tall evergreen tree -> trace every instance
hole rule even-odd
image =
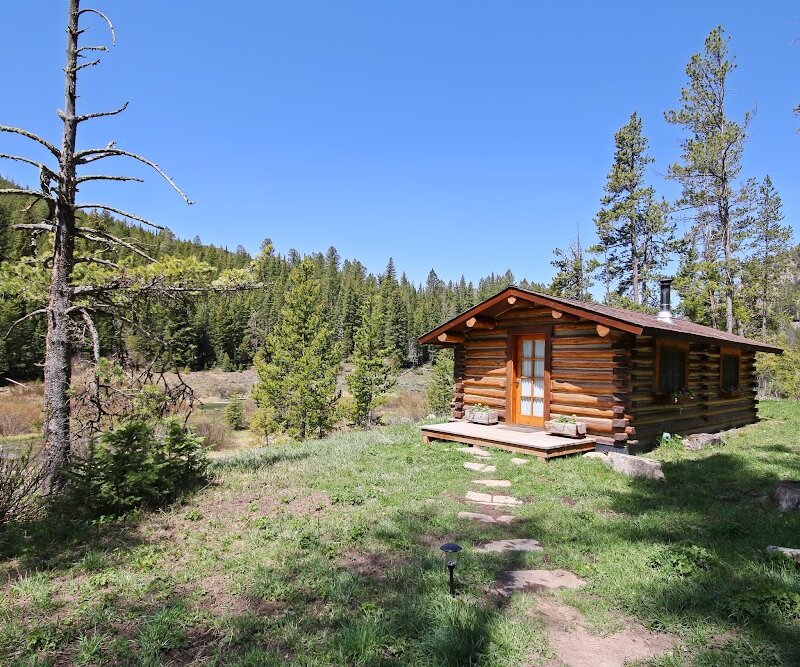
[[[656,290],[650,290],[650,285],[657,276],[658,269],[665,264],[673,247],[674,227],[667,221],[666,204],[656,202],[654,189],[645,183],[646,166],[654,161],[647,153],[648,143],[642,132],[642,121],[634,111],[628,123],[615,134],[615,147],[614,160],[605,187],[606,194],[601,201],[602,207],[595,220],[599,243],[590,249],[592,253],[604,257],[599,265],[604,281],[607,285],[607,301],[613,284],[616,298],[611,300],[616,304],[636,307],[651,305]]]
[[[303,439],[315,434],[322,435],[329,430],[335,419],[334,408],[339,396],[336,386],[336,380],[341,364],[340,354],[333,329],[328,320],[323,291],[313,260],[302,260],[294,266],[289,277],[288,289],[277,326],[267,339],[266,355],[256,357],[256,369],[260,380],[251,393],[259,409],[291,435]]]
[[[354,408],[351,416],[354,423],[359,426],[370,426],[376,423],[374,411],[380,399],[394,384],[395,376],[393,369],[388,360],[389,352],[383,342],[384,327],[377,296],[373,294],[366,298],[362,309],[361,324],[356,333],[354,349],[352,357],[353,369],[346,379],[348,388],[354,399]]]
[[[441,415],[449,413],[450,407],[453,400],[454,360],[453,350],[445,349],[437,352],[434,361],[433,369],[426,390],[426,396],[428,407],[432,413]]]
[[[567,249],[556,248],[553,252],[555,257],[550,263],[557,271],[548,290],[559,296],[585,301],[591,301],[592,297],[589,291],[593,284],[590,276],[595,265],[585,257],[579,233]]]
[[[670,167],[669,176],[681,184],[682,194],[677,206],[694,210],[694,223],[686,241],[694,246],[693,252],[702,260],[695,277],[688,276],[685,282],[710,281],[718,274],[719,297],[716,284],[701,289],[710,297],[702,311],[690,315],[704,314],[711,324],[715,318],[711,313],[719,302],[723,305],[726,330],[734,331],[739,269],[737,257],[748,206],[748,190],[739,181],[742,155],[751,114],[745,114],[741,124],[728,118],[726,106],[729,78],[736,66],[728,54],[728,40],[721,26],[712,30],[705,40],[704,53],[693,54],[686,68],[689,84],[681,90],[680,108],[665,113],[667,122],[682,127],[688,136],[683,140],[681,161]],[[684,275],[693,266],[684,265]]]
[[[792,234],[791,228],[781,224],[783,217],[781,199],[768,174],[758,189],[755,214],[751,220],[748,239],[751,252],[745,266],[745,276],[743,291],[750,316],[759,332],[762,340],[766,340],[770,329],[777,329],[776,307],[782,279],[789,265],[789,245]]]

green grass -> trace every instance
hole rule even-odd
[[[510,567],[565,568],[587,579],[588,586],[560,597],[580,609],[599,632],[615,630],[630,618],[680,638],[682,647],[653,663],[660,666],[800,665],[800,568],[791,561],[768,556],[766,545],[800,546],[800,513],[780,514],[763,498],[777,479],[800,479],[800,404],[762,402],[762,422],[728,435],[727,446],[693,453],[671,445],[650,455],[662,460],[667,483],[622,478],[599,462],[578,457],[514,466],[505,452],[492,452],[498,476],[513,481],[512,494],[530,501],[514,511],[522,520],[510,526],[472,525],[456,518],[473,474],[461,467],[465,457],[449,445],[422,446],[416,426],[400,425],[365,433],[353,432],[320,441],[255,450],[215,461],[216,484],[164,512],[84,521],[56,515],[6,535],[0,556],[0,663],[12,665],[395,665],[536,665],[551,657],[532,594],[515,595],[501,603],[485,594],[500,570]],[[471,543],[491,537],[533,537],[543,543],[544,553],[491,555],[472,552]],[[453,540],[465,546],[457,572],[459,598],[450,599],[439,544]]]

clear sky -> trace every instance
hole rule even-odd
[[[145,184],[111,184],[82,192],[84,199],[103,200],[168,225],[178,236],[257,251],[263,237],[272,237],[279,251],[313,252],[335,245],[343,256],[360,258],[373,272],[381,270],[389,256],[417,282],[433,267],[446,280],[512,270],[518,278],[548,281],[552,248],[568,244],[578,225],[588,243],[613,152],[613,135],[635,109],[641,114],[656,162],[648,174],[659,193],[673,199],[677,189],[662,177],[679,152],[680,130],[664,123],[663,112],[677,103],[687,61],[717,23],[726,27],[739,66],[731,81],[730,110],[734,116],[757,106],[744,159],[744,175],[760,178],[769,172],[783,199],[786,219],[799,230],[800,119],[790,112],[800,100],[800,1],[559,2],[446,0],[295,0],[95,2],[115,23],[119,42],[100,67],[87,69],[80,85],[82,112],[108,109],[128,99],[132,104],[124,116],[97,121],[78,138],[83,147],[113,140],[160,163],[198,203],[190,208],[154,177]],[[0,123],[22,126],[58,141],[57,109],[63,102],[65,0],[5,2],[0,30],[0,52],[3,60]],[[35,173],[3,163],[0,173],[21,182],[36,183]],[[0,151],[25,149],[24,141],[0,136]],[[92,20],[92,38],[106,39],[102,24]],[[117,173],[142,174],[120,160]]]

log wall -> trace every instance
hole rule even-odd
[[[691,341],[689,351],[688,386],[694,397],[676,404],[669,398],[655,395],[655,339],[650,336],[636,336],[613,330],[609,332],[592,321],[552,311],[548,308],[517,306],[496,317],[494,329],[483,329],[466,332],[464,343],[455,347],[455,372],[452,417],[460,419],[471,405],[479,403],[498,409],[502,421],[509,413],[511,371],[507,338],[516,333],[531,333],[530,328],[548,328],[551,333],[550,401],[544,416],[575,415],[587,423],[587,432],[601,444],[646,449],[664,432],[684,434],[722,430],[753,422],[756,417],[754,353],[743,349],[740,364],[741,391],[734,396],[725,396],[720,389],[720,347]]]
[[[658,397],[655,392],[655,370],[656,342],[654,337],[637,336],[632,349],[629,394],[629,411],[634,414],[628,432],[631,445],[641,448],[651,446],[663,432],[676,433],[684,435],[701,432],[712,432],[741,426],[755,421],[757,414],[755,356],[751,350],[742,349],[740,361],[740,391],[726,396],[720,385],[721,350],[719,346],[693,341],[689,345],[688,387],[693,396],[675,403],[671,397]]]
[[[576,415],[586,422],[588,433],[602,443],[624,445],[628,437],[628,417],[625,413],[624,396],[619,393],[624,387],[626,366],[629,354],[620,336],[612,332],[603,337],[598,334],[596,323],[559,313],[554,317],[552,309],[541,307],[514,307],[496,318],[495,328],[468,332],[464,343],[456,347],[455,379],[452,417],[461,418],[468,407],[480,403],[497,409],[502,420],[506,419],[510,397],[507,337],[530,327],[546,327],[552,329],[549,415]]]

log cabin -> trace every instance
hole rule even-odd
[[[455,358],[451,422],[422,428],[424,440],[438,439],[495,446],[546,457],[596,449],[634,453],[652,448],[662,433],[688,434],[721,431],[757,421],[755,352],[781,353],[780,348],[673,316],[670,306],[670,280],[661,283],[661,310],[657,315],[580,301],[509,287],[420,337],[420,344],[452,347]],[[541,433],[546,420],[573,416],[587,425],[586,442],[573,443]],[[499,411],[499,427],[466,425],[464,413],[477,404]]]

